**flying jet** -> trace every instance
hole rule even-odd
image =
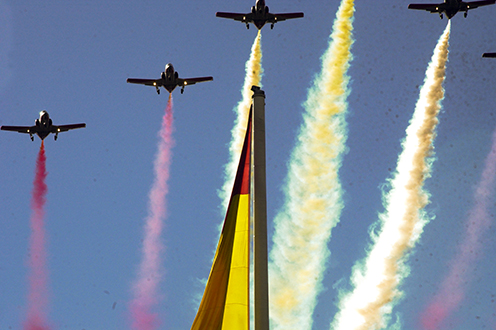
[[[216,14],[217,17],[232,19],[246,24],[247,29],[249,29],[249,23],[253,23],[259,30],[267,23],[271,23],[271,29],[273,29],[275,23],[289,19],[300,18],[305,15],[301,12],[295,13],[291,13],[273,14],[269,12],[269,7],[265,5],[265,0],[256,0],[256,4],[251,9],[251,13],[245,13],[247,14],[240,13],[218,12]]]
[[[181,95],[184,91],[185,86],[195,84],[199,82],[212,81],[214,77],[208,76],[210,77],[184,78],[179,78],[178,74],[171,63],[168,63],[165,67],[165,71],[161,73],[161,77],[158,79],[146,79],[128,78],[127,81],[129,83],[140,84],[150,86],[154,86],[158,94],[160,94],[160,90],[159,87],[164,87],[170,94],[177,86],[181,86]]]
[[[496,58],[496,53],[483,53],[482,57],[489,58]]]
[[[444,2],[439,4],[409,4],[408,9],[414,9],[430,11],[432,13],[439,13],[441,20],[444,12],[450,20],[458,11],[464,12],[464,17],[467,17],[468,10],[476,8],[480,6],[495,4],[496,0],[476,1],[472,1],[466,2],[459,0],[444,0]]]
[[[55,134],[53,139],[57,141],[58,133],[65,132],[74,129],[87,127],[85,123],[74,124],[64,125],[53,125],[52,120],[49,116],[47,111],[44,110],[40,112],[40,117],[35,120],[35,126],[1,126],[0,129],[8,131],[16,131],[16,132],[29,134],[32,141],[34,141],[34,138],[33,134],[37,134],[42,141],[51,133]]]

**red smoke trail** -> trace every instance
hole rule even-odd
[[[166,214],[166,207],[165,198],[168,192],[168,182],[171,159],[171,149],[174,144],[172,133],[173,116],[171,95],[169,95],[169,99],[165,113],[163,117],[162,125],[159,135],[159,142],[154,167],[155,177],[154,182],[149,194],[149,208],[144,230],[144,236],[142,252],[142,259],[138,273],[138,278],[133,286],[133,291],[134,297],[130,304],[130,310],[132,322],[132,329],[141,330],[151,330],[155,329],[160,325],[157,314],[151,311],[158,302],[158,285],[163,276],[163,272],[161,262],[161,257],[164,247],[160,240],[163,224]]]
[[[441,285],[441,289],[436,295],[422,314],[421,319],[422,327],[427,330],[439,329],[444,320],[457,308],[464,297],[465,285],[469,280],[470,273],[473,271],[475,261],[478,257],[482,247],[481,237],[485,231],[489,228],[491,221],[488,211],[494,191],[494,184],[496,172],[496,129],[493,134],[491,150],[485,161],[485,166],[479,183],[474,193],[474,206],[470,212],[465,226],[466,230],[464,240],[458,248],[458,253],[451,262],[448,276],[444,279]]]
[[[47,254],[45,248],[45,230],[44,217],[45,213],[44,209],[46,200],[47,188],[45,181],[47,175],[46,168],[46,158],[43,141],[42,142],[36,162],[36,170],[33,189],[31,205],[32,211],[30,222],[32,232],[30,239],[29,280],[28,307],[27,317],[24,326],[24,330],[45,330],[50,328],[47,324],[48,287],[48,273],[46,265]]]

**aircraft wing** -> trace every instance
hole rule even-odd
[[[249,22],[253,20],[253,14],[251,13],[245,14],[239,13],[221,12],[217,12],[216,15],[216,17],[218,17],[236,20],[237,21],[245,22]]]
[[[408,5],[408,9],[413,9],[430,11],[432,13],[439,13],[444,11],[446,6],[444,3],[440,3],[442,4],[410,4]]]
[[[478,7],[488,5],[495,4],[496,1],[495,0],[491,0],[487,1],[478,1],[464,2],[465,8],[466,10],[471,9],[477,8]]]
[[[489,58],[496,58],[496,53],[483,53],[482,57]]]
[[[80,123],[78,124],[60,125],[52,125],[52,133],[63,132],[65,132],[74,129],[87,127],[85,123]]]
[[[36,126],[1,126],[0,129],[2,130],[19,132],[20,133],[35,134],[36,132]]]
[[[209,76],[210,77],[202,77],[192,78],[188,78],[182,79],[184,78],[178,78],[178,85],[184,86],[188,85],[192,85],[198,83],[198,82],[211,81],[213,80],[213,77]]]
[[[161,81],[161,79],[142,79],[132,78],[128,78],[127,81],[129,83],[140,84],[150,86],[162,86]]]
[[[267,22],[272,23],[274,23],[282,21],[289,19],[300,18],[304,17],[304,13],[300,12],[296,13],[292,13],[274,14],[270,14],[269,12],[269,18],[267,21]]]

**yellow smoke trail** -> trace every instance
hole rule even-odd
[[[393,306],[402,293],[397,287],[410,271],[405,264],[406,258],[418,240],[428,219],[423,209],[429,203],[429,195],[423,188],[424,180],[430,176],[433,150],[433,141],[436,135],[435,130],[438,121],[437,116],[441,107],[441,102],[444,96],[443,82],[445,78],[445,69],[448,56],[448,46],[450,27],[449,22],[436,47],[430,64],[426,72],[426,76],[413,117],[406,131],[406,137],[402,144],[403,150],[398,159],[397,170],[391,182],[391,190],[383,197],[386,211],[379,218],[380,231],[378,235],[371,231],[373,241],[368,257],[354,266],[352,278],[354,290],[342,298],[340,304],[340,311],[331,325],[331,329],[348,330],[364,330],[381,329],[387,326]]]
[[[304,122],[301,127],[297,143],[291,157],[285,190],[286,198],[285,204],[275,219],[275,229],[270,267],[270,313],[272,329],[312,329],[312,315],[321,286],[326,261],[329,255],[327,244],[330,238],[332,228],[338,223],[343,206],[341,185],[338,179],[338,171],[341,166],[347,135],[345,116],[347,109],[346,99],[349,92],[347,71],[351,62],[352,31],[354,0],[343,0],[336,14],[328,49],[323,56],[321,73],[315,78],[314,85],[309,91],[305,105]]]
[[[225,182],[219,194],[222,201],[225,213],[230,196],[240,156],[247,125],[249,112],[252,100],[253,93],[251,87],[254,85],[261,87],[261,82],[263,71],[262,67],[261,34],[259,30],[252,46],[250,57],[246,64],[246,74],[244,84],[242,90],[242,99],[238,104],[235,110],[237,117],[232,132],[232,137],[230,145],[230,159],[228,163],[225,167]]]

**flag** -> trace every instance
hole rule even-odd
[[[239,164],[223,227],[210,273],[199,309],[192,326],[190,330],[219,330],[224,329],[249,330],[249,271],[250,249],[250,176],[251,154],[251,110]]]

